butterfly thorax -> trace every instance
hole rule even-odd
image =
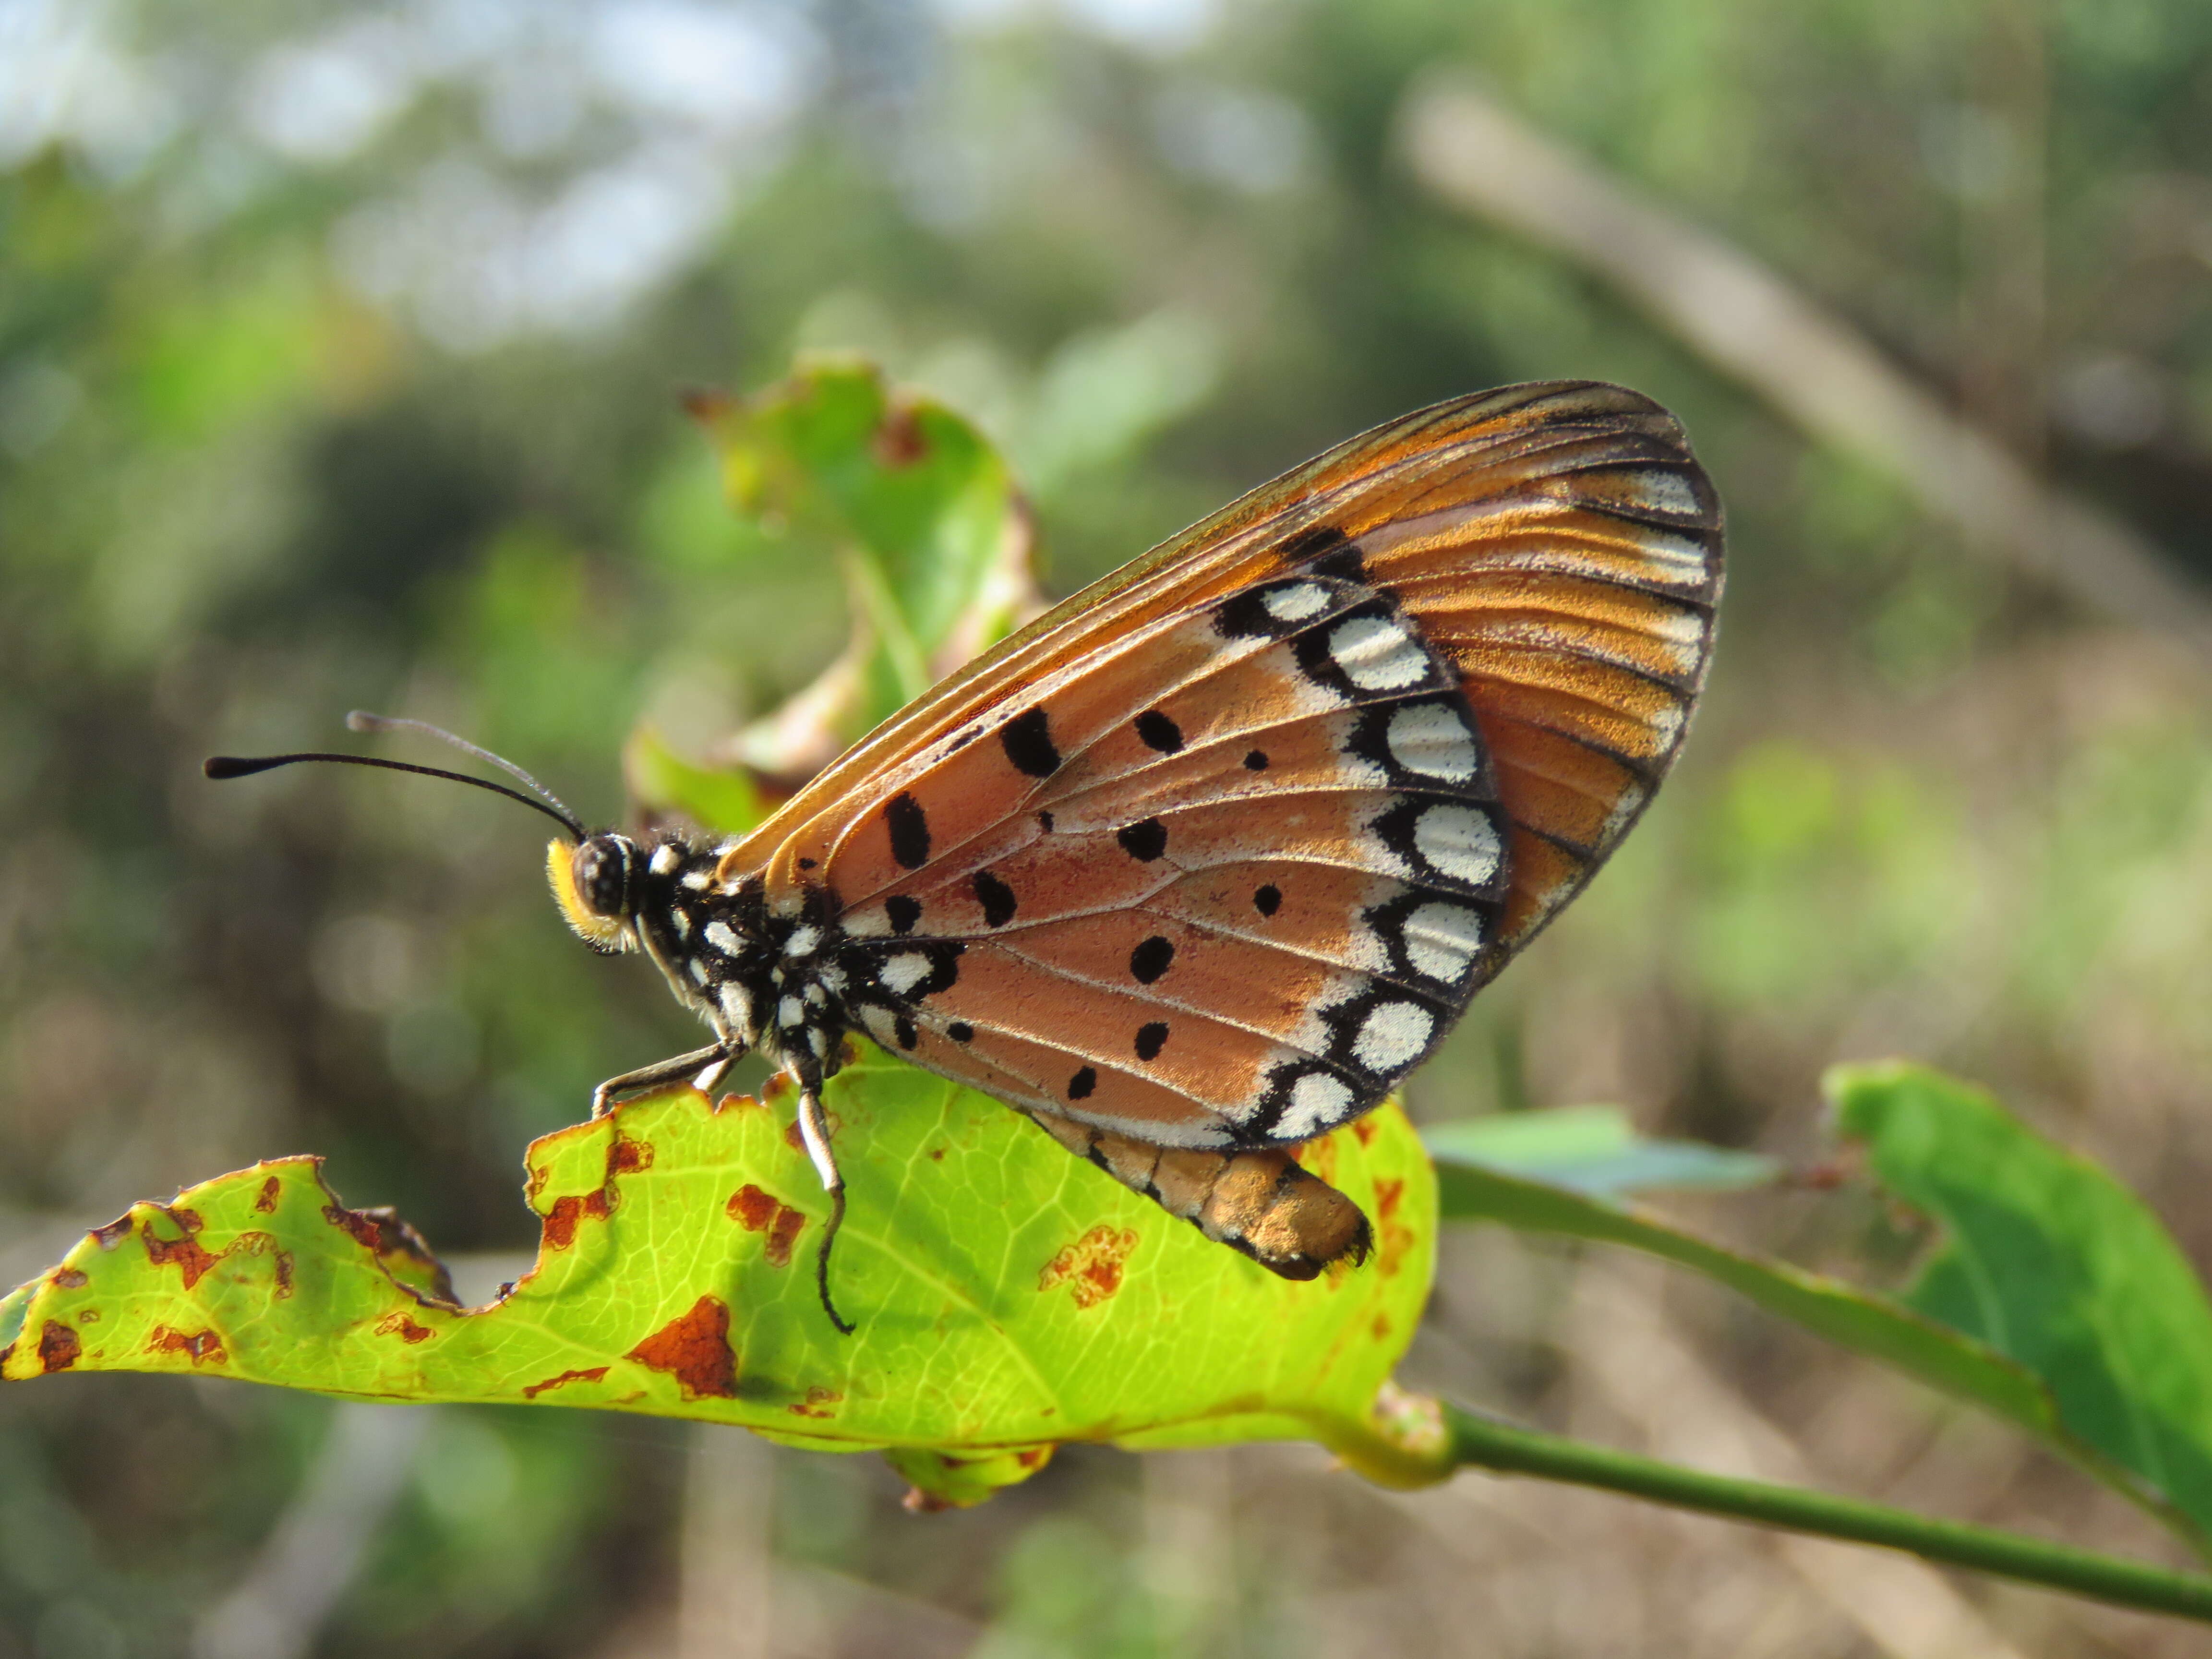
[[[592,837],[573,853],[571,879],[556,881],[556,897],[580,933],[606,949],[609,921],[621,931],[612,948],[640,947],[659,966],[675,995],[738,1050],[759,1048],[775,1060],[824,1077],[835,1073],[847,1027],[845,943],[834,895],[818,884],[780,895],[772,907],[757,873],[730,880],[717,873],[728,846],[665,832],[643,842],[611,834]]]

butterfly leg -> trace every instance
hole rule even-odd
[[[840,1334],[851,1334],[856,1328],[843,1319],[836,1310],[829,1288],[829,1267],[834,1239],[841,1227],[846,1207],[845,1185],[831,1147],[828,1124],[820,1099],[821,1079],[818,1074],[793,1068],[799,1088],[798,1122],[802,1140],[832,1205],[817,1253],[817,1295],[825,1313]]]
[[[1285,1151],[1273,1148],[1227,1151],[1162,1147],[1048,1114],[1032,1113],[1033,1119],[1066,1147],[1179,1218],[1193,1222],[1209,1239],[1233,1247],[1284,1279],[1306,1281],[1340,1259],[1362,1264],[1372,1249],[1372,1232],[1363,1212],[1347,1197],[1302,1168]]]
[[[697,1074],[703,1077],[711,1071],[714,1076],[700,1086],[711,1087],[726,1067],[742,1054],[726,1041],[619,1075],[603,1082],[593,1091],[592,1117],[601,1117],[611,1109],[617,1095],[638,1092]]]

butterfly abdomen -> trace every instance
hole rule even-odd
[[[1363,1212],[1346,1196],[1305,1170],[1285,1152],[1269,1148],[1219,1152],[1162,1147],[1048,1114],[1031,1114],[1060,1143],[1181,1219],[1189,1221],[1210,1239],[1237,1249],[1283,1279],[1310,1280],[1335,1261],[1364,1262],[1372,1248],[1371,1231]]]

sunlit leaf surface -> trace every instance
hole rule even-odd
[[[1869,1167],[1886,1188],[1941,1224],[1944,1237],[1903,1298],[1911,1308],[2008,1356],[2046,1382],[2066,1431],[2140,1475],[2212,1533],[2212,1313],[2201,1280],[2152,1210],[2098,1164],[2036,1135],[1982,1091],[1923,1067],[1899,1064],[1837,1067],[1826,1081],[1844,1135],[1863,1142]]]
[[[734,1423],[821,1450],[896,1448],[901,1471],[948,1501],[971,1501],[1042,1465],[1054,1443],[1077,1439],[1153,1447],[1330,1434],[1359,1422],[1412,1335],[1432,1273],[1435,1189],[1417,1138],[1394,1104],[1308,1148],[1305,1162],[1359,1201],[1376,1224],[1376,1258],[1304,1285],[1283,1282],[1079,1162],[998,1103],[873,1054],[836,1079],[829,1096],[851,1193],[833,1267],[836,1298],[858,1333],[840,1337],[817,1303],[811,1266],[826,1201],[777,1102],[669,1091],[542,1139],[530,1148],[528,1197],[543,1224],[538,1265],[501,1301],[459,1308],[428,1250],[390,1216],[348,1210],[323,1184],[314,1159],[282,1159],[215,1179],[89,1235],[63,1264],[0,1304],[10,1380],[71,1370],[155,1370],[232,1377],[368,1398],[598,1407]]]

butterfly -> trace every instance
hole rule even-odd
[[[866,736],[744,836],[587,832],[572,813],[513,763],[437,732],[520,778],[541,800],[479,778],[366,757],[318,754],[209,761],[216,777],[309,759],[370,763],[475,783],[534,805],[564,825],[547,862],[558,906],[579,935],[601,951],[642,951],[714,1041],[600,1085],[592,1106],[688,1078],[709,1089],[738,1057],[759,1049],[793,1079],[799,1133],[833,1204],[816,1261],[821,1304],[841,1332],[828,1267],[845,1200],[820,1096],[854,1031],[929,1071],[996,1097],[1110,1176],[1288,1279],[1366,1258],[1371,1230],[1358,1206],[1297,1163],[1295,1149],[1373,1109],[1434,1049],[1470,1001],[1589,880],[1648,803],[1679,750],[1709,665],[1723,575],[1723,511],[1676,419],[1641,394],[1603,383],[1545,381],[1456,398],[1376,428],[1260,488],[1036,618]],[[356,714],[357,731],[417,724]]]

